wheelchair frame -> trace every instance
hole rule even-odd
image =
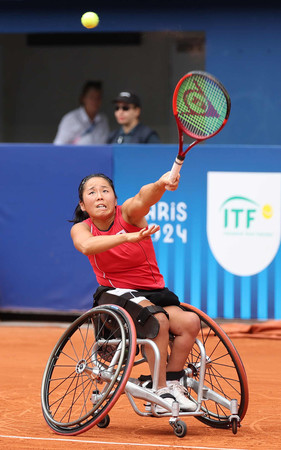
[[[76,435],[86,431],[95,425],[101,428],[107,427],[110,422],[109,413],[121,394],[125,393],[133,409],[138,415],[146,417],[169,417],[169,422],[176,436],[185,437],[187,430],[186,423],[180,419],[184,416],[192,416],[204,423],[216,428],[231,428],[235,435],[247,410],[248,402],[248,385],[244,366],[232,342],[221,328],[207,315],[193,306],[184,304],[186,310],[196,313],[201,321],[201,329],[185,365],[185,376],[180,380],[186,390],[187,396],[197,403],[197,409],[193,412],[179,411],[179,404],[175,401],[171,408],[165,400],[156,395],[159,375],[160,357],[158,347],[151,339],[137,339],[135,326],[131,317],[123,308],[115,305],[98,306],[86,312],[70,325],[56,344],[48,360],[42,380],[41,399],[43,414],[47,423],[56,433],[64,435]],[[147,361],[145,354],[145,346],[150,346],[154,352],[155,358],[152,388],[143,387],[138,379],[130,378],[132,368]],[[136,399],[141,399],[149,404],[149,408],[143,409],[137,404]],[[168,411],[159,415],[156,411],[156,404],[163,407]],[[136,360],[136,348],[140,354]]]

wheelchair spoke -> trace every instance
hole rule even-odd
[[[136,336],[132,321],[128,314],[123,310],[117,311],[108,307],[99,307],[89,311],[76,320],[66,331],[56,345],[50,357],[44,373],[41,394],[41,400],[44,417],[49,426],[58,433],[75,435],[81,433],[100,421],[117,400],[123,391],[132,367],[136,348]]]
[[[226,406],[232,399],[236,399],[238,404],[238,414],[241,420],[244,416],[247,410],[248,400],[248,387],[246,374],[243,365],[235,348],[230,340],[223,331],[214,321],[201,311],[190,305],[184,305],[186,309],[195,312],[199,317],[201,321],[201,327],[198,338],[203,344],[206,352],[206,369],[204,381],[204,385],[214,393],[209,399],[202,401],[202,409],[206,415],[195,417],[199,420],[211,426],[221,428],[229,428],[229,423],[230,409]],[[186,366],[192,373],[194,377],[198,382],[201,368],[200,357],[200,352],[197,344],[194,344],[187,361]],[[191,390],[189,389],[190,396],[192,396]],[[224,402],[225,398],[228,403]]]

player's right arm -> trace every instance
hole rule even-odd
[[[172,191],[176,190],[178,186],[180,175],[177,176],[175,181],[170,181],[170,172],[167,172],[159,178],[156,182],[152,183],[143,186],[140,190],[134,197],[130,198],[123,203],[122,208],[122,215],[125,221],[131,224],[136,226],[143,227],[147,225],[145,217],[148,213],[151,206],[155,204],[161,199],[167,188]]]
[[[160,227],[155,225],[148,228],[144,228],[139,231],[130,233],[123,233],[115,235],[111,235],[93,236],[88,225],[83,222],[81,222],[74,225],[71,230],[71,235],[75,248],[79,251],[85,255],[97,254],[108,250],[124,243],[127,242],[135,243],[148,238],[149,237],[160,229]]]

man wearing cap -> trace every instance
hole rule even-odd
[[[117,97],[112,101],[115,105],[115,117],[117,122],[120,126],[120,128],[112,132],[109,136],[107,143],[116,143],[120,144],[135,143],[147,143],[158,144],[160,141],[158,134],[153,130],[140,122],[141,105],[139,97],[135,94],[129,91],[124,91],[119,93]]]

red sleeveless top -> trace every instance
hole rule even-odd
[[[124,243],[102,253],[90,255],[88,257],[96,276],[97,280],[100,285],[118,288],[137,289],[157,289],[164,288],[165,285],[163,277],[160,273],[157,262],[153,245],[151,238],[137,243]],[[89,226],[93,236],[112,235],[139,231],[141,228],[126,223],[121,214],[121,206],[117,206],[115,218],[113,223],[109,230],[105,231],[99,230],[92,222],[90,218],[84,220]]]

